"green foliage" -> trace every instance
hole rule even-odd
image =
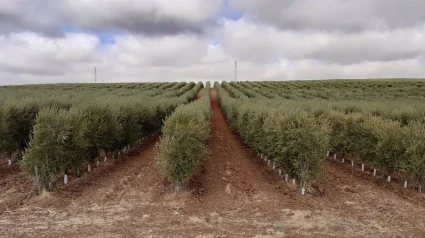
[[[308,186],[323,173],[321,166],[323,155],[329,149],[351,155],[369,163],[384,173],[400,173],[422,183],[424,182],[425,127],[424,80],[396,79],[392,80],[346,80],[222,83],[215,83],[221,106],[232,127],[254,151],[265,154],[288,172],[299,178]],[[130,144],[136,144],[140,139],[157,131],[163,126],[163,119],[171,120],[167,134],[184,130],[198,130],[200,134],[205,135],[203,120],[192,119],[203,111],[202,106],[207,90],[198,102],[193,103],[203,83],[183,83],[70,84],[52,85],[8,86],[0,87],[0,153],[4,156],[18,155],[27,148],[28,159],[22,162],[28,172],[33,174],[33,165],[43,166],[45,183],[53,180],[56,175],[66,169],[78,169],[98,156],[100,150],[117,151]],[[179,164],[186,155],[180,155],[173,166],[161,165],[178,175],[172,181],[184,182],[202,163],[202,159],[191,157],[189,165]],[[164,137],[164,147],[167,142],[173,147],[161,149],[169,158],[178,153],[176,144],[185,143],[190,139],[198,141],[203,139],[192,136],[180,142],[172,137]],[[206,150],[201,142],[198,148],[187,147],[187,154],[203,154]],[[175,172],[178,167],[190,168],[181,173]],[[191,120],[195,121],[196,126],[184,124]],[[177,107],[178,117],[170,116]],[[185,122],[172,124],[172,120]],[[62,135],[66,135],[66,139],[58,140]],[[184,112],[193,116],[185,117]],[[188,104],[187,108],[179,105]]]
[[[109,106],[94,102],[91,102],[83,105],[79,105],[75,108],[81,116],[81,119],[87,123],[89,130],[85,131],[85,136],[88,141],[88,147],[89,155],[92,160],[98,156],[98,150],[101,149],[105,151],[111,151],[117,148],[116,146],[119,144],[119,124],[112,110]]]
[[[6,118],[5,116],[4,109],[0,107],[0,156],[3,152],[4,153],[5,147],[6,149],[7,137],[8,133],[7,132]]]
[[[231,96],[235,98],[246,99],[248,98],[248,96],[244,94],[244,93],[237,89],[231,86],[228,82],[224,81],[223,80],[222,87],[225,88],[231,95]]]
[[[158,165],[161,167],[165,174],[177,187],[182,185],[192,176],[198,171],[208,154],[208,149],[206,144],[210,130],[210,119],[211,115],[210,102],[210,89],[208,83],[204,93],[198,101],[185,105],[179,106],[171,116],[166,118],[162,132],[163,134],[158,149],[158,157],[157,155]]]
[[[400,126],[399,122],[396,122],[375,117],[372,117],[367,119],[365,123],[365,131],[371,131],[372,138],[374,138],[375,144],[369,144],[370,148],[374,149],[374,155],[372,158],[372,163],[376,165],[380,170],[387,174],[390,174],[405,167],[404,164],[405,163],[404,156],[406,150],[403,142],[406,135],[406,130]]]
[[[141,137],[142,133],[141,128],[141,124],[138,123],[138,117],[136,109],[133,105],[130,105],[126,102],[123,102],[114,104],[112,110],[116,120],[118,124],[117,131],[118,137],[116,142],[114,145],[114,149],[121,149],[128,145],[132,145]]]
[[[134,145],[145,136],[157,131],[161,128],[164,119],[174,111],[178,105],[188,103],[194,100],[198,91],[202,87],[202,83],[192,83],[161,83],[139,84],[78,84],[15,86],[0,87],[0,100],[2,104],[0,108],[0,152],[7,156],[25,150],[26,159],[20,163],[29,174],[34,174],[34,165],[39,168],[42,182],[44,187],[55,180],[56,176],[63,171],[81,169],[87,163],[91,163],[98,156],[100,151],[116,152],[128,145]]]
[[[294,110],[283,113],[278,111],[270,112],[270,117],[266,118],[264,126],[266,141],[266,154],[270,151],[271,158],[273,158],[279,166],[300,179],[300,186],[307,188],[317,179],[323,175],[322,165],[324,160],[324,153],[329,145],[329,134],[330,130],[326,119],[322,118],[313,118],[305,112]],[[269,146],[274,142],[277,146]]]
[[[403,168],[408,176],[416,181],[420,184],[425,183],[425,128],[421,122],[416,121],[410,124],[406,129],[406,137],[404,141],[405,148],[406,150],[405,154],[405,158],[406,162],[404,168]]]
[[[363,114],[358,113],[350,114],[344,114],[336,112],[332,112],[329,117],[331,124],[332,130],[331,143],[333,151],[342,152],[348,154],[352,154],[368,158],[371,157],[370,146],[376,144],[376,139],[370,133],[372,132],[365,130],[364,125],[366,118]]]
[[[57,174],[65,169],[72,168],[80,168],[83,161],[81,155],[85,154],[88,144],[84,134],[88,129],[86,124],[81,122],[81,118],[75,113],[53,107],[47,108],[41,110],[36,120],[33,137],[25,154],[26,159],[21,162],[24,169],[30,174],[35,174],[35,166],[37,166],[39,171],[40,183],[44,189],[48,189],[48,184],[55,181]]]
[[[329,137],[330,129],[327,119],[319,114],[315,115],[306,111],[297,109],[296,107],[286,107],[285,110],[281,110],[269,104],[262,96],[253,100],[245,98],[235,100],[227,95],[217,82],[215,87],[218,91],[219,98],[221,106],[233,129],[237,131],[248,145],[258,152],[266,155],[275,162],[278,167],[299,178],[301,188],[307,188],[316,180],[322,176],[323,172],[322,166],[324,159],[324,154],[329,145]]]
[[[232,83],[223,82],[223,86],[233,98],[227,96],[218,83],[214,86],[219,89],[220,103],[231,125],[254,150],[267,155],[275,161],[282,167],[299,177],[307,176],[299,172],[304,170],[303,166],[303,156],[298,156],[298,150],[319,151],[327,148],[321,146],[318,141],[330,141],[330,150],[355,157],[374,166],[378,171],[389,175],[396,172],[415,180],[421,185],[425,180],[424,171],[425,138],[424,134],[425,126],[425,107],[423,101],[425,95],[422,89],[425,84],[424,80],[398,80],[339,80],[283,82],[254,82]],[[320,164],[320,153],[317,152],[319,162],[310,163],[319,166],[311,171],[317,171]],[[312,135],[316,128],[321,133]],[[312,172],[313,176],[311,182],[317,173]],[[316,153],[312,152],[310,156],[314,157]]]
[[[13,103],[9,101],[3,108],[2,118],[3,136],[3,141],[2,145],[0,149],[3,154],[10,156],[15,152],[22,151],[25,149],[27,144],[29,140],[31,130],[34,123],[35,118],[40,106],[33,102],[26,100]]]

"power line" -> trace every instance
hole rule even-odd
[[[235,61],[235,66],[234,77],[234,81],[237,82],[237,61]]]
[[[97,83],[97,70],[95,66],[94,69],[94,73],[95,79],[95,83]]]

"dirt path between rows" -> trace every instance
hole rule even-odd
[[[31,178],[23,173],[18,163],[14,162],[10,167],[6,159],[2,158],[0,161],[0,215],[5,212],[12,210],[23,205],[36,195],[35,187],[35,181]]]
[[[111,160],[80,178],[70,180],[68,185],[60,187],[47,198],[31,197],[28,201],[0,214],[0,237],[208,237],[425,237],[424,195],[390,185],[380,185],[366,173],[362,173],[346,165],[330,160],[325,163],[326,175],[324,179],[316,184],[311,192],[305,196],[300,196],[294,185],[286,183],[259,158],[250,152],[239,137],[232,132],[219,106],[216,91],[212,90],[212,107],[211,134],[208,143],[211,152],[201,171],[188,183],[187,191],[177,195],[173,193],[173,187],[160,172],[155,161],[155,145],[159,140],[158,135],[145,142],[132,154],[120,160]],[[25,182],[21,181],[22,172],[17,170],[14,178],[24,183],[32,183],[31,179]],[[6,194],[9,190],[9,200],[14,198],[13,186],[7,185]],[[5,176],[0,177],[1,184]]]

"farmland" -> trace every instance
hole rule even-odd
[[[223,87],[230,92],[233,98],[226,96],[224,90],[219,90],[219,96],[225,113],[231,125],[254,151],[270,158],[277,167],[286,170],[289,176],[296,177],[300,182],[300,189],[307,189],[309,185],[323,174],[322,164],[324,151],[333,152],[335,159],[350,160],[353,167],[360,163],[363,168],[365,163],[374,168],[374,175],[387,176],[387,180],[391,181],[391,176],[397,172],[405,181],[406,187],[410,184],[412,188],[421,191],[424,182],[425,162],[425,126],[424,115],[425,111],[423,81],[373,81],[367,82],[355,81],[331,82],[268,83],[223,83]]]
[[[28,236],[32,235],[72,237],[80,235],[109,237],[118,236],[173,236],[222,235],[236,237],[257,236],[352,236],[356,237],[421,236],[425,234],[423,213],[425,205],[422,189],[425,183],[425,82],[421,80],[343,80],[264,82],[180,83],[34,85],[0,87],[0,149],[2,154],[0,172],[0,236]],[[44,194],[38,197],[37,177]]]

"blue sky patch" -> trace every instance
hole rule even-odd
[[[235,21],[237,21],[243,17],[244,13],[235,9],[230,6],[228,0],[223,0],[222,3],[219,13],[219,16],[223,18]]]
[[[63,26],[62,29],[64,33],[81,33],[93,35],[97,37],[102,45],[108,45],[115,44],[115,36],[121,35],[124,33],[117,31],[112,31],[114,30],[101,32],[96,32],[88,30],[80,29],[75,27],[69,26]]]
[[[210,45],[217,46],[221,44],[218,40],[217,40],[215,41]]]

